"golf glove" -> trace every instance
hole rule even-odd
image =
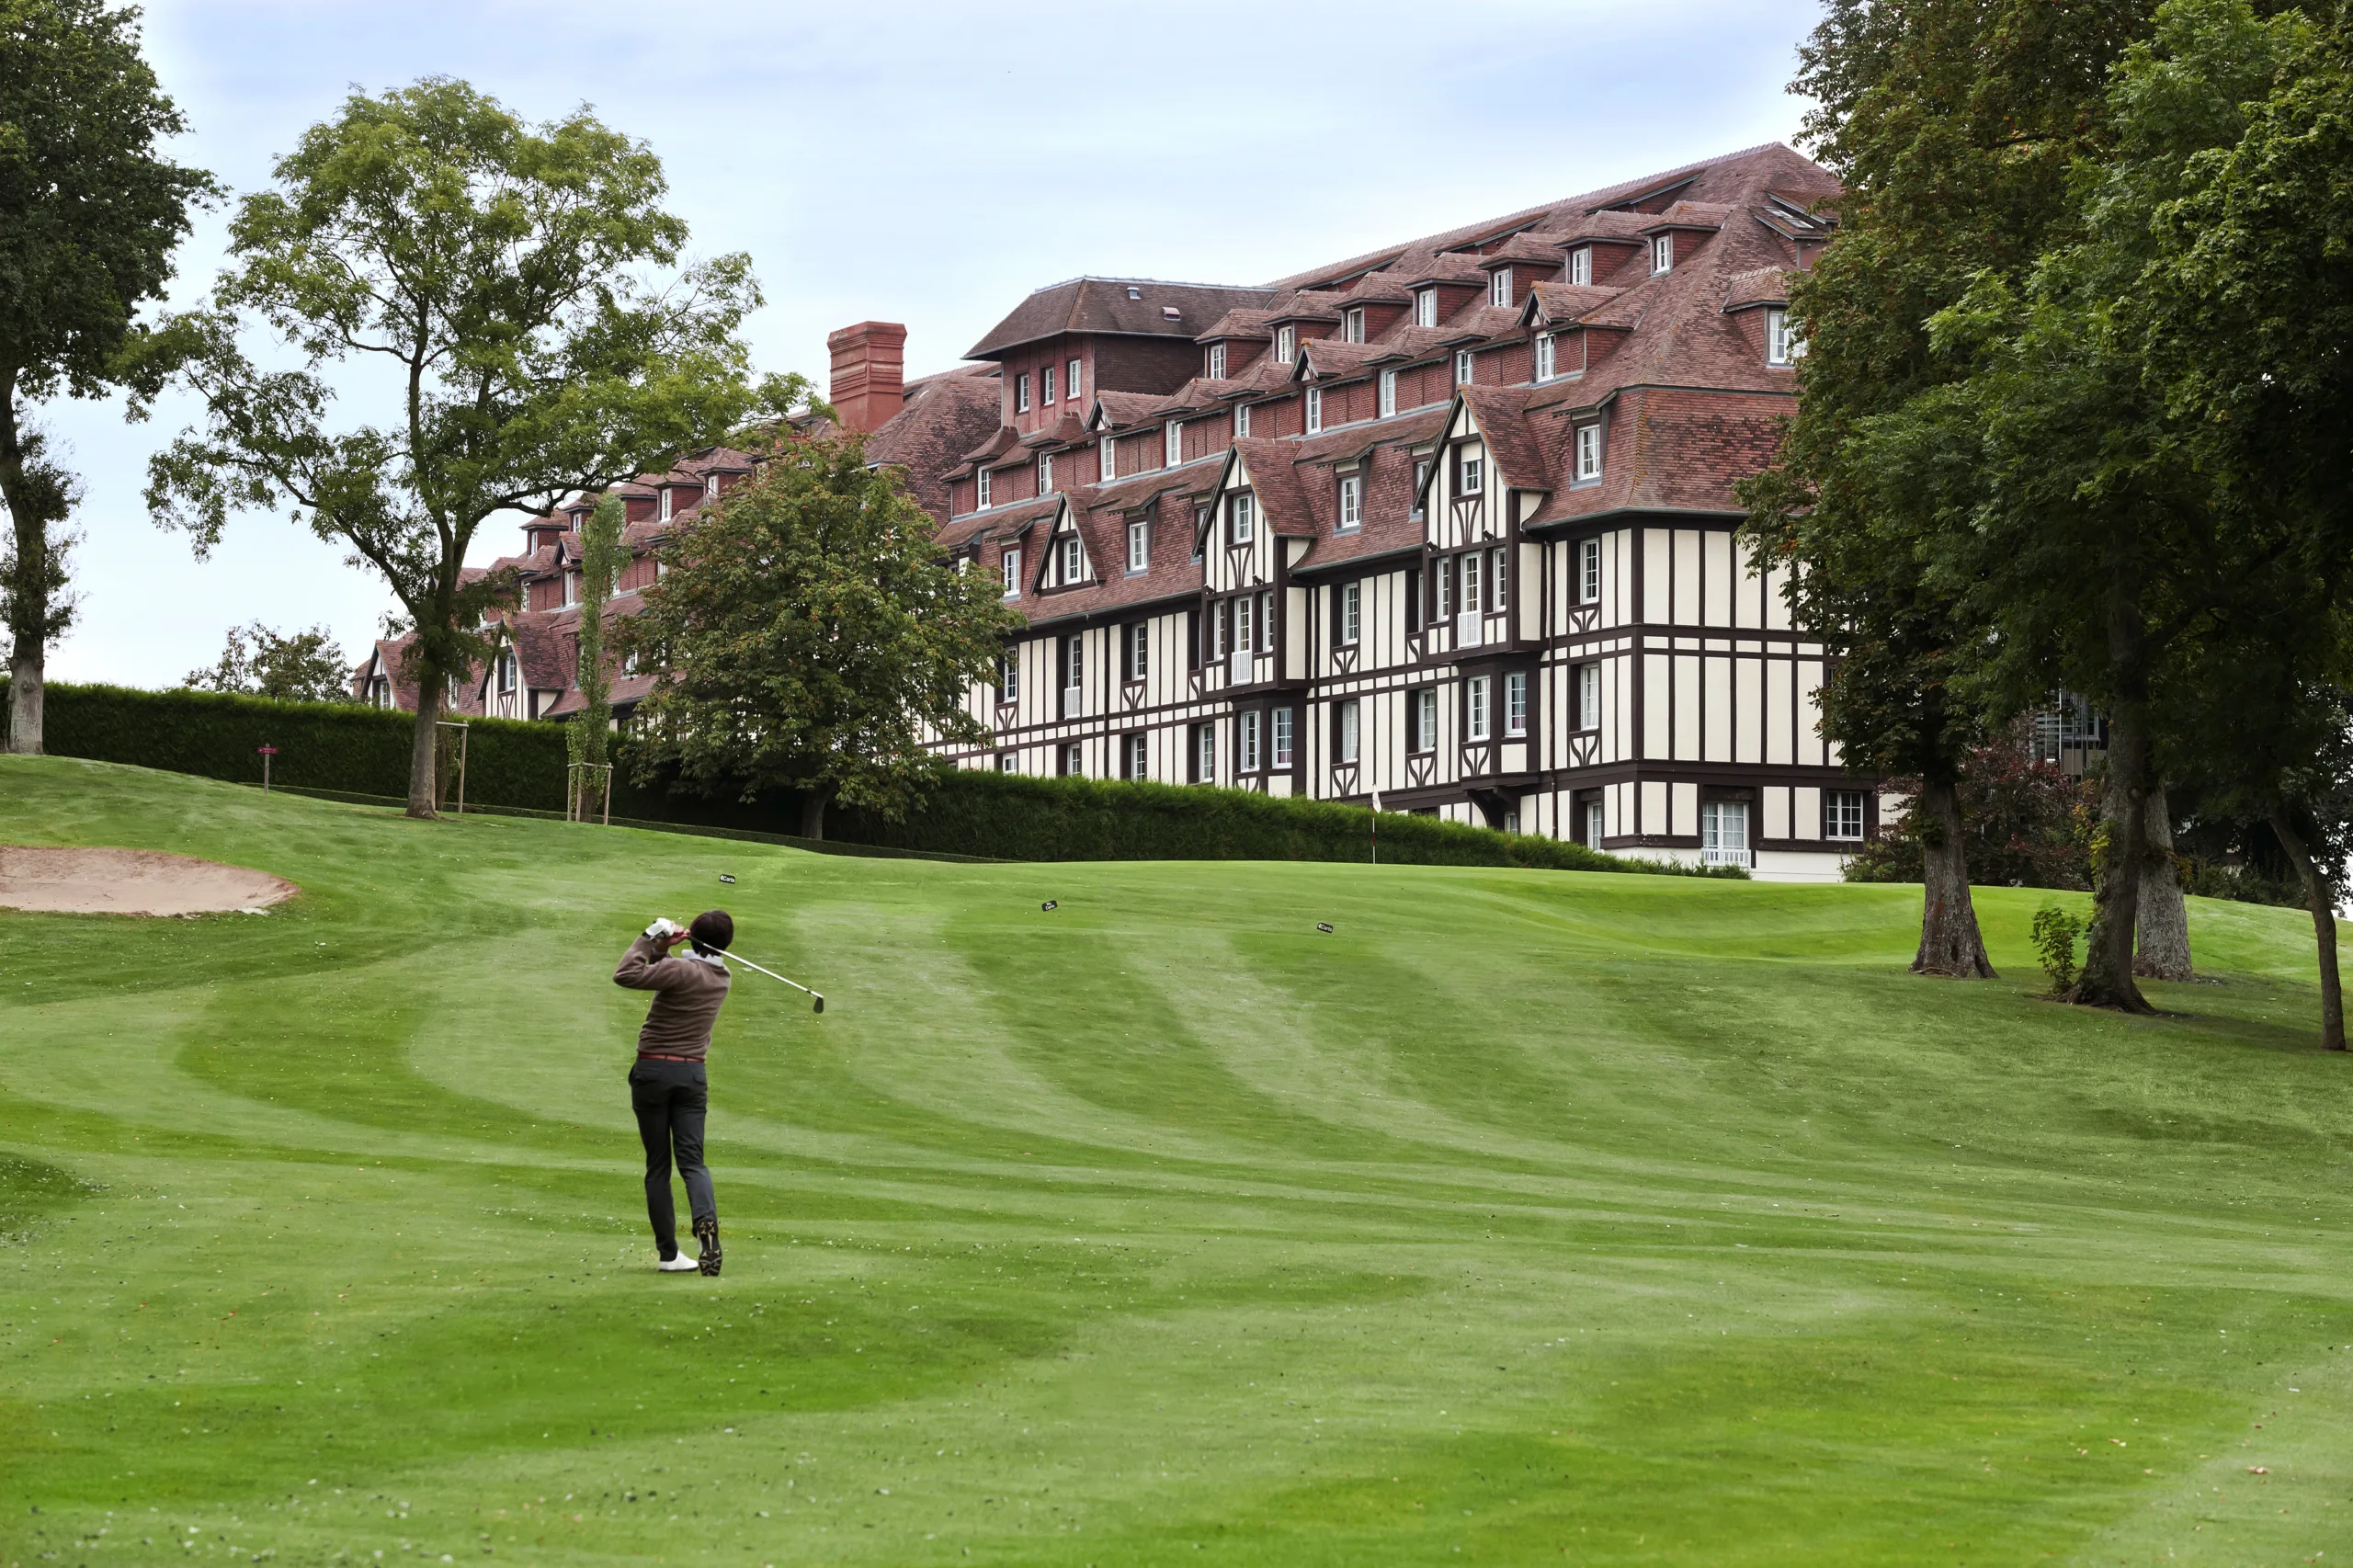
[[[666,917],[661,917],[653,922],[642,934],[648,937],[661,939],[683,934],[685,929]]]

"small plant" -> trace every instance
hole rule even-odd
[[[2038,909],[2031,921],[2031,935],[2042,968],[2050,977],[2053,994],[2061,994],[2072,987],[2077,977],[2076,942],[2086,927],[2082,917],[2052,904]]]

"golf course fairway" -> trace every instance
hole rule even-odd
[[[160,918],[0,913],[0,1565],[131,1562],[691,1564],[2300,1563],[2353,1558],[2352,1060],[2315,1051],[2310,923],[2302,912],[2192,901],[2200,983],[2150,987],[2162,1017],[2135,1019],[2046,1003],[2026,935],[2043,892],[1979,892],[1996,983],[1910,977],[1920,891],[1487,869],[1251,863],[981,865],[828,856],[693,836],[480,816],[438,823],[133,768],[0,758],[0,844],[161,849],[277,874],[301,891],[265,915]],[[637,929],[717,904],[733,911],[741,949],[828,999],[739,974],[712,1049],[710,1150],[726,1245],[722,1278],[655,1275],[624,1076],[646,1000],[608,979]]]

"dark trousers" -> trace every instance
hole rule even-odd
[[[706,1071],[702,1062],[639,1058],[629,1074],[632,1103],[646,1156],[645,1190],[648,1214],[661,1257],[666,1260],[677,1256],[675,1210],[670,1178],[673,1160],[687,1187],[691,1216],[698,1221],[716,1218],[715,1199],[703,1152],[708,1097]]]

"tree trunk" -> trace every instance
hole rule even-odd
[[[1956,782],[1950,778],[1924,780],[1918,811],[1923,824],[1924,908],[1921,940],[1912,971],[1960,978],[1996,978],[1984,949],[1971,894]]]
[[[2182,886],[2172,851],[2169,807],[2162,783],[2152,790],[2146,810],[2146,859],[2142,869],[2137,903],[2138,950],[2132,970],[2137,976],[2185,982],[2194,977]]]
[[[436,819],[438,720],[441,705],[443,678],[438,671],[421,667],[418,671],[416,716],[413,735],[411,776],[408,788],[407,815],[413,818]]]
[[[2322,1045],[2325,1050],[2347,1050],[2342,993],[2337,957],[2334,887],[2316,865],[2284,801],[2275,801],[2270,814],[2270,824],[2304,884],[2315,931],[2322,1005]]]
[[[24,468],[24,451],[14,404],[16,377],[13,372],[0,376],[0,497],[12,516],[16,568],[13,581],[7,584],[11,655],[10,722],[6,750],[17,755],[40,755],[44,748],[45,647],[50,606],[47,577],[50,560],[46,519],[28,494]]]
[[[835,791],[834,786],[828,783],[812,786],[803,795],[800,837],[821,840],[824,836],[824,820],[826,808]]]
[[[2154,785],[2142,619],[2132,566],[2128,564],[2114,568],[2120,578],[2109,597],[2108,651],[2117,679],[2109,722],[2108,776],[2101,811],[2107,833],[2106,862],[2098,876],[2083,971],[2069,1001],[2139,1013],[2154,1012],[2133,979],[2133,937],[2139,911],[2141,871],[2147,856],[2149,797]]]

